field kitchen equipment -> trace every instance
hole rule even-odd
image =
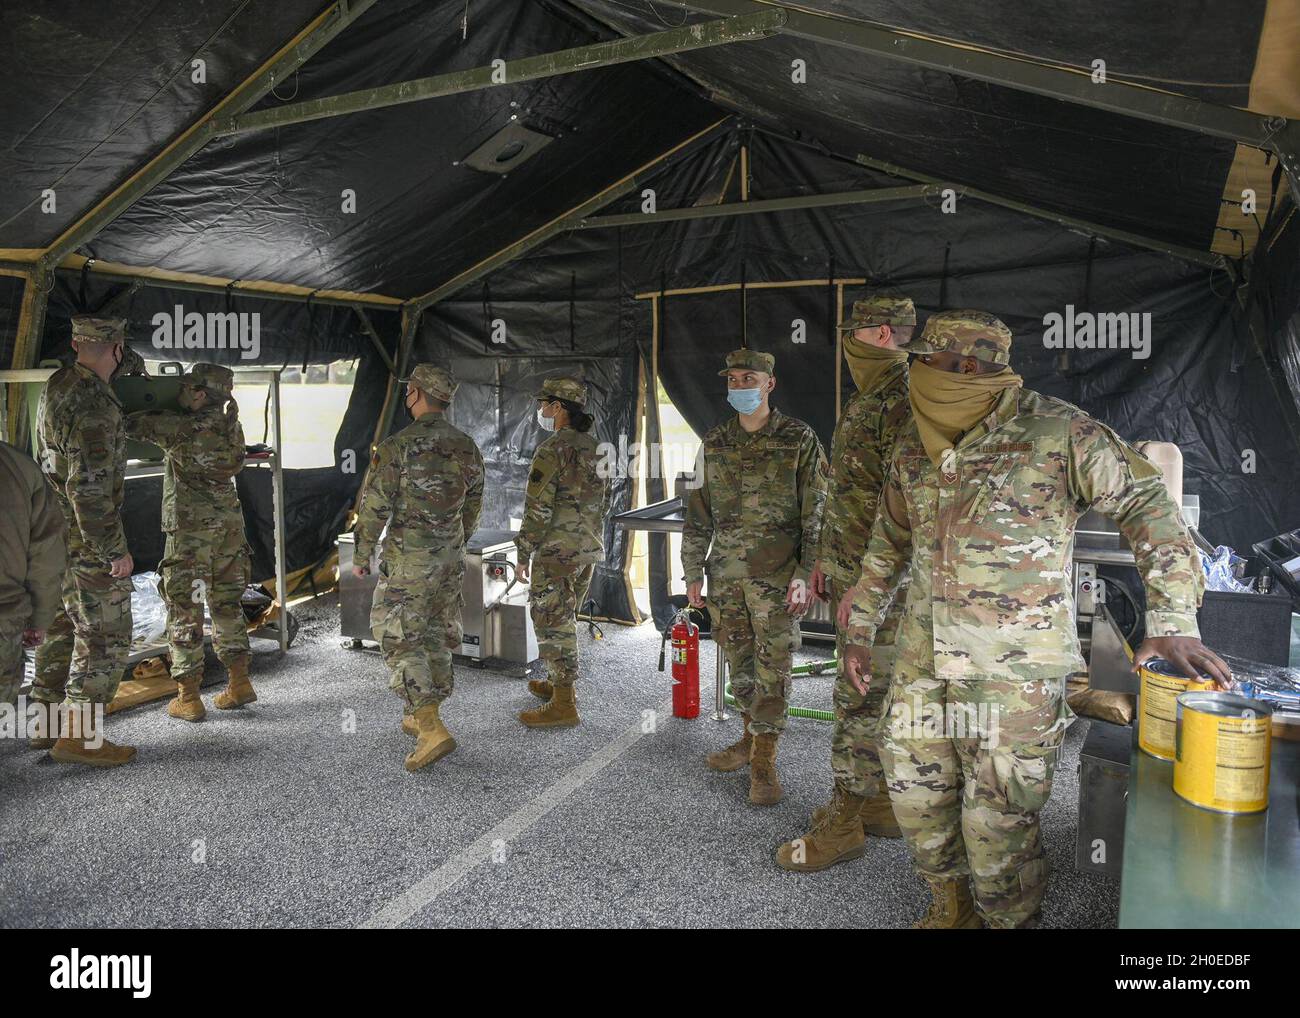
[[[462,642],[457,654],[479,664],[491,658],[525,666],[538,657],[538,647],[529,612],[529,591],[527,585],[514,582],[514,571],[517,558],[513,530],[478,530],[467,543],[465,554],[466,567],[462,588]],[[339,535],[339,583],[341,634],[356,648],[373,639],[370,626],[371,603],[377,582],[377,561],[370,562],[371,574],[359,578],[352,574],[355,549],[354,534]]]
[[[492,657],[524,666],[538,657],[538,649],[529,611],[529,591],[527,585],[515,583],[514,574],[517,552],[514,545],[515,532],[507,530],[478,530],[467,544],[462,613],[463,634],[460,654],[472,660],[482,662]]]

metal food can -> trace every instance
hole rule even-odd
[[[1163,659],[1154,658],[1139,667],[1138,737],[1139,747],[1150,755],[1166,761],[1174,761],[1176,745],[1177,699],[1184,692],[1212,689],[1215,683],[1208,676],[1199,681],[1186,678],[1172,665]]]
[[[1173,786],[1176,794],[1194,805],[1221,813],[1237,814],[1262,812],[1268,807],[1271,745],[1271,708],[1265,703],[1232,693],[1216,692],[1188,692],[1177,697],[1176,753]]]

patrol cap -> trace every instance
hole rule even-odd
[[[408,378],[401,380],[414,386],[433,398],[445,403],[450,403],[458,387],[458,383],[450,370],[430,363],[422,363],[415,367]]]
[[[227,367],[207,362],[200,362],[193,364],[185,377],[187,384],[200,387],[223,400],[230,398],[233,390],[234,373]]]
[[[563,400],[573,404],[580,408],[584,408],[587,400],[587,388],[582,382],[576,379],[567,377],[555,377],[546,379],[543,383],[542,389],[536,398],[540,400]]]
[[[770,375],[774,375],[775,359],[772,354],[748,349],[737,349],[729,353],[726,358],[726,367],[717,373],[721,376],[725,376],[729,370],[736,369],[752,370],[764,372]]]
[[[85,342],[103,343],[126,342],[128,321],[124,318],[110,318],[87,315],[76,315],[71,318],[73,339]]]
[[[907,297],[881,294],[876,294],[862,300],[855,301],[849,318],[838,327],[840,331],[848,331],[887,324],[896,327],[914,327],[917,322],[915,306],[913,300]]]
[[[953,310],[936,313],[928,319],[920,335],[907,345],[905,352],[926,354],[947,351],[964,356],[972,356],[982,361],[1005,366],[1009,364],[1012,333],[1000,319],[989,313],[976,310]]]

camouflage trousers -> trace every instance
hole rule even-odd
[[[131,596],[133,588],[131,577],[112,578],[109,563],[89,556],[78,535],[69,534],[67,563],[62,584],[62,603],[43,643],[36,651],[36,671],[31,698],[46,703],[58,703],[66,699],[72,703],[110,703],[116,694],[129,655],[132,636]]]
[[[897,670],[891,687],[882,758],[895,815],[922,876],[945,879],[969,876],[978,912],[992,928],[1028,927],[1036,920],[1046,888],[1048,867],[1040,836],[1038,813],[1048,801],[1061,744],[1071,713],[1065,703],[1065,679],[1045,681],[990,677],[970,680],[904,677]]]
[[[23,677],[24,655],[21,641],[26,622],[22,619],[0,619],[0,703],[15,704]]]
[[[793,653],[800,641],[799,620],[787,612],[785,604],[789,580],[778,577],[749,577],[739,579],[709,580],[708,602],[714,625],[714,639],[720,643],[726,656],[733,696],[740,710],[750,717],[750,729],[755,734],[781,733],[785,728]]]
[[[390,672],[389,687],[403,699],[408,713],[445,700],[453,691],[452,654],[462,643],[461,607],[464,560],[460,556],[454,562],[413,563],[404,561],[400,567],[391,570],[387,563],[381,564],[380,575],[373,599],[371,617],[372,632]]]
[[[578,656],[576,634],[576,612],[589,587],[594,569],[593,565],[574,567],[539,561],[535,557],[530,572],[530,612],[541,657],[547,666],[550,680],[554,686],[574,685],[578,675]]]
[[[213,648],[221,662],[228,667],[235,661],[250,656],[247,622],[240,604],[249,573],[249,560],[242,525],[223,530],[182,537],[171,531],[167,534],[164,558],[160,564],[163,580],[160,588],[167,603],[167,625],[173,678],[204,669],[203,623],[205,599],[211,616]]]
[[[837,625],[836,638],[836,656],[840,663],[833,691],[835,720],[831,740],[831,761],[835,784],[844,791],[863,797],[877,795],[884,779],[880,753],[880,731],[893,663],[895,639],[906,601],[907,581],[898,590],[877,633],[872,651],[873,680],[866,695],[860,694],[848,678],[843,667],[845,648],[845,634]],[[845,591],[844,585],[831,581],[828,586],[833,613]]]

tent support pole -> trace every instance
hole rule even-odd
[[[364,308],[355,305],[354,310],[372,344],[388,369],[390,374],[395,376],[397,372],[395,363],[383,345]]]
[[[663,210],[652,213],[635,213],[584,218],[573,224],[573,229],[585,229],[645,225],[686,220],[721,218],[743,215],[813,208],[865,204],[923,198],[937,193],[933,186],[919,184],[914,186],[861,190],[819,195],[807,195],[765,200],[742,200],[742,202]]]
[[[540,79],[732,43],[764,39],[779,32],[787,17],[781,8],[766,8],[708,23],[672,29],[641,36],[625,37],[566,50],[509,61],[495,61],[492,65],[365,89],[222,118],[214,128],[217,137],[268,129]]]
[[[370,450],[367,450],[366,464],[352,509],[352,515],[347,524],[351,528],[366,489],[373,459],[372,450],[389,435],[391,430],[401,384],[399,379],[407,374],[409,360],[422,311],[412,312],[408,305],[402,308],[401,331],[397,352],[397,360],[395,366],[380,347],[390,368],[390,375],[383,404],[380,411]],[[371,331],[372,340],[378,345],[378,337]]]
[[[264,97],[275,85],[288,77],[341,32],[363,15],[378,0],[336,0],[256,71],[242,82],[217,105],[188,128],[156,156],[103,199],[54,241],[40,258],[46,271],[58,264],[64,257],[92,239],[136,202],[159,184],[214,137],[214,124],[217,119],[240,113]]]
[[[418,312],[454,294],[473,282],[521,256],[526,252],[574,226],[578,221],[615,201],[640,186],[647,174],[657,169],[670,158],[712,133],[732,118],[724,117],[679,143],[578,205],[449,280],[433,290],[412,299],[409,305]]]
[[[394,370],[390,378],[385,400],[375,433],[374,445],[382,441],[391,433],[402,378],[409,374],[410,359],[418,326],[422,313],[422,309],[413,309],[408,306],[402,309],[401,331]]]
[[[401,299],[384,295],[335,290],[319,290],[304,286],[242,279],[234,280],[136,267],[91,260],[89,274],[100,279],[171,290],[216,294],[222,296],[230,295],[276,301],[350,307],[360,306],[380,310],[398,310],[402,303]],[[55,270],[62,273],[80,275],[87,261],[81,255],[71,254]]]
[[[38,363],[43,335],[49,288],[53,281],[49,272],[39,265],[35,265],[25,279],[13,352],[10,366],[14,369],[34,368]],[[12,386],[8,394],[7,433],[11,444],[21,449],[28,448],[31,441],[24,390],[19,386]]]
[[[860,154],[855,159],[860,164],[879,171],[934,186],[949,186],[968,197],[1050,221],[1067,228],[1115,240],[1134,246],[1149,249],[1177,258],[1214,269],[1232,271],[1229,261],[1222,255],[1187,247],[1114,228],[1105,226],[996,195],[953,181],[946,181]]]
[[[1005,55],[967,45],[956,45],[914,34],[907,34],[858,20],[748,0],[664,0],[671,6],[721,17],[733,17],[776,8],[785,10],[786,22],[781,34],[831,45],[1081,105],[1238,142],[1277,153],[1294,183],[1300,176],[1300,121],[1260,114],[1117,79],[1095,81],[1092,71]]]

